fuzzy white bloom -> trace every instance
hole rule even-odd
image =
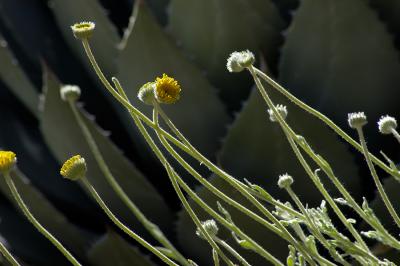
[[[348,116],[348,122],[350,127],[354,129],[360,128],[367,124],[367,118],[364,112],[357,112],[353,113],[349,113]]]
[[[219,229],[215,221],[216,220],[211,219],[209,220],[205,220],[207,221],[202,222],[202,226],[205,230],[211,237],[212,238],[216,236],[219,230]],[[196,233],[200,238],[205,239],[205,237],[199,228],[196,231]]]
[[[244,70],[246,68],[251,66],[255,61],[255,57],[253,53],[248,50],[239,52],[236,51],[230,54],[229,58],[227,60],[227,68],[229,72],[240,72]]]
[[[282,189],[290,187],[293,183],[294,181],[292,177],[293,176],[291,176],[286,173],[287,174],[280,175],[279,178],[278,182],[278,186]]]
[[[81,40],[85,39],[89,39],[92,36],[95,29],[95,23],[89,21],[85,21],[83,22],[77,23],[71,26],[71,30],[72,30],[75,37],[76,38]]]
[[[60,95],[63,101],[72,101],[74,102],[78,100],[81,94],[81,91],[79,87],[75,85],[65,85],[61,87],[60,91]]]
[[[279,113],[284,120],[286,119],[288,112],[286,106],[279,104],[275,106],[277,107],[276,108]],[[270,121],[274,122],[278,121],[277,118],[274,113],[272,109],[268,109],[269,117]]]
[[[388,115],[384,116],[382,116],[378,122],[378,126],[379,130],[382,134],[391,134],[393,130],[397,128],[397,122],[395,118]]]

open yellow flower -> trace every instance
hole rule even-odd
[[[10,171],[16,163],[17,160],[16,155],[14,152],[10,151],[0,151],[0,172],[3,173]]]
[[[170,104],[175,103],[180,97],[181,88],[177,81],[173,78],[165,74],[163,74],[162,78],[157,77],[155,83],[155,96],[157,101],[161,103]]]

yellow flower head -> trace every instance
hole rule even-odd
[[[79,22],[81,23],[77,23],[71,26],[71,28],[75,37],[78,39],[82,40],[83,39],[89,39],[93,34],[95,27],[95,23],[91,22]]]
[[[171,104],[176,102],[180,97],[181,88],[177,81],[173,78],[165,74],[163,74],[162,78],[157,77],[155,83],[156,83],[155,88],[155,96],[158,102],[167,104]]]
[[[10,151],[0,151],[0,173],[4,173],[10,171],[16,163],[17,160],[16,155],[14,152]]]
[[[63,165],[60,171],[60,174],[65,178],[72,180],[77,180],[83,178],[86,174],[87,169],[85,159],[83,158],[79,155],[75,155],[66,161]]]

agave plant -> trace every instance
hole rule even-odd
[[[70,25],[78,21],[89,20],[96,22],[96,31],[90,43],[106,76],[116,76],[121,82],[131,102],[150,116],[151,108],[143,105],[137,98],[138,89],[148,81],[165,73],[172,75],[180,81],[184,93],[181,101],[165,110],[185,136],[204,154],[228,172],[261,186],[273,196],[283,201],[290,199],[276,184],[276,177],[284,171],[297,175],[293,187],[304,202],[315,208],[322,199],[295,159],[280,128],[268,121],[268,114],[248,75],[244,74],[228,74],[225,61],[231,51],[247,49],[256,51],[260,66],[308,104],[325,113],[340,125],[344,125],[347,113],[360,110],[367,113],[370,121],[377,121],[382,114],[398,115],[396,87],[400,82],[399,50],[396,43],[400,28],[397,18],[400,7],[397,1],[329,0],[252,0],[244,1],[234,0],[205,1],[186,0],[120,2],[89,0],[18,1],[0,0],[0,32],[3,38],[0,43],[1,117],[0,147],[17,152],[19,169],[13,177],[19,191],[34,215],[51,232],[85,265],[153,265],[159,261],[125,237],[106,218],[90,198],[87,190],[58,176],[60,164],[74,154],[84,155],[88,165],[88,178],[112,211],[126,224],[151,242],[152,238],[108,184],[70,107],[59,97],[61,84],[78,84],[82,90],[80,113],[113,175],[139,209],[168,236],[179,250],[200,265],[211,265],[210,247],[196,233],[196,227],[176,197],[165,172],[124,109],[106,93],[96,76],[80,44],[71,33]],[[277,93],[272,94],[274,101],[286,105],[290,113],[288,120],[301,135],[330,162],[355,199],[367,194],[372,207],[387,227],[394,226],[379,197],[375,197],[363,163],[333,131]],[[25,220],[8,191],[5,181],[1,180],[0,234],[5,245],[26,265],[68,265],[68,261]],[[278,258],[285,259],[289,251],[286,242],[252,222],[234,209],[224,205],[240,228]],[[382,150],[395,161],[399,158],[393,147],[393,139],[379,136],[376,127],[370,126],[366,131],[372,151]],[[230,186],[204,169],[198,168],[210,182],[239,202],[245,202]],[[182,171],[183,178],[209,205],[216,206],[217,198]],[[388,178],[385,189],[393,201],[397,200],[398,182]],[[379,246],[386,254],[380,254],[399,264],[399,253]],[[230,233],[221,229],[218,235],[231,245],[239,248]],[[244,251],[244,256],[254,265],[266,265],[251,252]],[[193,208],[203,220],[208,216],[192,203]],[[333,186],[328,188],[333,196],[339,195]]]

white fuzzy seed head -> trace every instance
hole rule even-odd
[[[219,229],[215,221],[216,220],[211,219],[209,220],[205,220],[207,221],[202,222],[202,226],[205,230],[211,237],[212,238],[216,236],[219,230]],[[199,228],[196,231],[196,233],[200,238],[205,239],[205,237],[202,232],[201,232]]]
[[[139,99],[139,100],[148,105],[153,105],[153,101],[155,98],[155,83],[153,82],[149,82],[145,84],[139,89],[137,96]]]
[[[87,21],[83,21],[85,22],[75,23],[75,24],[71,26],[71,30],[72,30],[75,37],[76,38],[82,40],[91,38],[95,29],[95,23]]]
[[[360,128],[367,124],[367,118],[364,112],[356,112],[352,113],[349,113],[348,116],[348,122],[350,127],[354,129]]]
[[[393,130],[397,128],[397,122],[395,118],[388,115],[384,116],[382,116],[378,122],[378,126],[379,130],[382,134],[391,134]]]
[[[275,106],[277,107],[276,108],[282,118],[285,120],[287,116],[288,112],[286,106],[279,104]],[[268,112],[270,121],[275,122],[279,121],[277,119],[277,118],[274,113],[272,109],[268,109]]]
[[[74,85],[65,85],[61,87],[60,91],[60,95],[63,101],[70,101],[74,102],[78,100],[80,98],[81,92],[80,88],[78,86]]]
[[[251,66],[255,61],[255,57],[253,53],[248,50],[239,52],[236,51],[230,54],[229,58],[227,60],[227,68],[229,72],[240,72],[244,70],[246,68]]]
[[[282,189],[288,188],[289,187],[293,184],[294,180],[293,180],[292,176],[291,176],[286,173],[287,174],[280,175],[278,181],[278,186]]]

